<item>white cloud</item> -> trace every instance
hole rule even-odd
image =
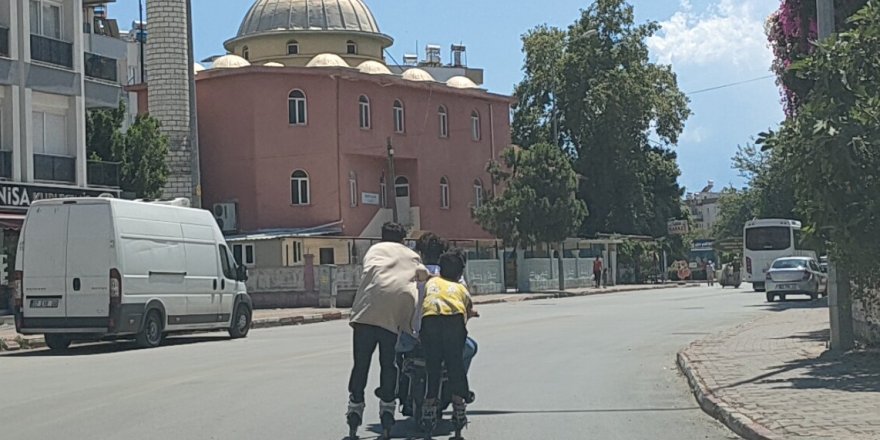
[[[682,0],[680,10],[667,20],[660,22],[662,29],[655,35],[648,39],[649,48],[658,61],[665,64],[686,65],[707,65],[721,63],[739,66],[748,65],[757,65],[769,67],[772,57],[764,31],[765,17],[757,10],[767,8],[758,4],[763,0],[720,0],[710,5],[702,12],[695,12],[689,0]]]
[[[689,143],[698,144],[709,138],[711,134],[710,130],[706,127],[698,126],[690,127],[692,126],[687,126],[682,134],[680,135],[679,140],[680,143]]]

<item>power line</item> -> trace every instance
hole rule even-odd
[[[708,88],[694,91],[686,93],[686,95],[693,95],[713,91],[737,86],[759,81],[772,78],[775,78],[775,75],[767,75],[742,81],[734,82]]]

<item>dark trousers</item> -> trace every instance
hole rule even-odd
[[[364,395],[374,351],[378,344],[381,371],[380,380],[380,387],[376,390],[376,394],[383,402],[391,402],[395,400],[396,394],[396,384],[398,372],[395,363],[395,347],[397,340],[397,334],[376,326],[354,323],[353,346],[354,365],[351,374],[348,388],[352,399],[356,403],[362,403],[366,399]]]
[[[467,331],[463,315],[452,315],[450,316],[428,316],[423,319],[420,335],[425,355],[428,380],[427,387],[427,398],[436,399],[439,394],[443,365],[446,366],[448,378],[447,386],[453,396],[467,397],[469,388],[468,381],[464,365],[463,354]]]
[[[601,287],[602,277],[602,272],[600,271],[594,271],[594,277],[596,284],[596,288]]]

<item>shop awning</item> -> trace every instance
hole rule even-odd
[[[0,213],[0,229],[19,230],[22,228],[22,225],[25,218],[25,214],[4,213]]]

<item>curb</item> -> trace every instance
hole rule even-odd
[[[775,434],[767,428],[738,411],[734,410],[726,403],[713,394],[705,385],[693,367],[694,362],[687,356],[686,349],[677,353],[677,365],[680,371],[685,375],[695,397],[703,411],[721,422],[736,434],[748,440],[778,440],[783,438]]]
[[[589,296],[640,291],[646,291],[676,288],[697,287],[693,286],[674,284],[647,287],[639,287],[612,289],[602,291],[578,293],[566,292],[549,292],[524,295],[518,299],[513,293],[508,297],[489,300],[481,302],[474,301],[476,306],[485,305],[539,300]],[[270,318],[254,319],[251,326],[252,329],[260,329],[309,324],[347,319],[352,315],[349,309],[316,314],[276,318]],[[46,345],[43,338],[38,336],[33,338],[24,338],[28,349],[44,348]]]

